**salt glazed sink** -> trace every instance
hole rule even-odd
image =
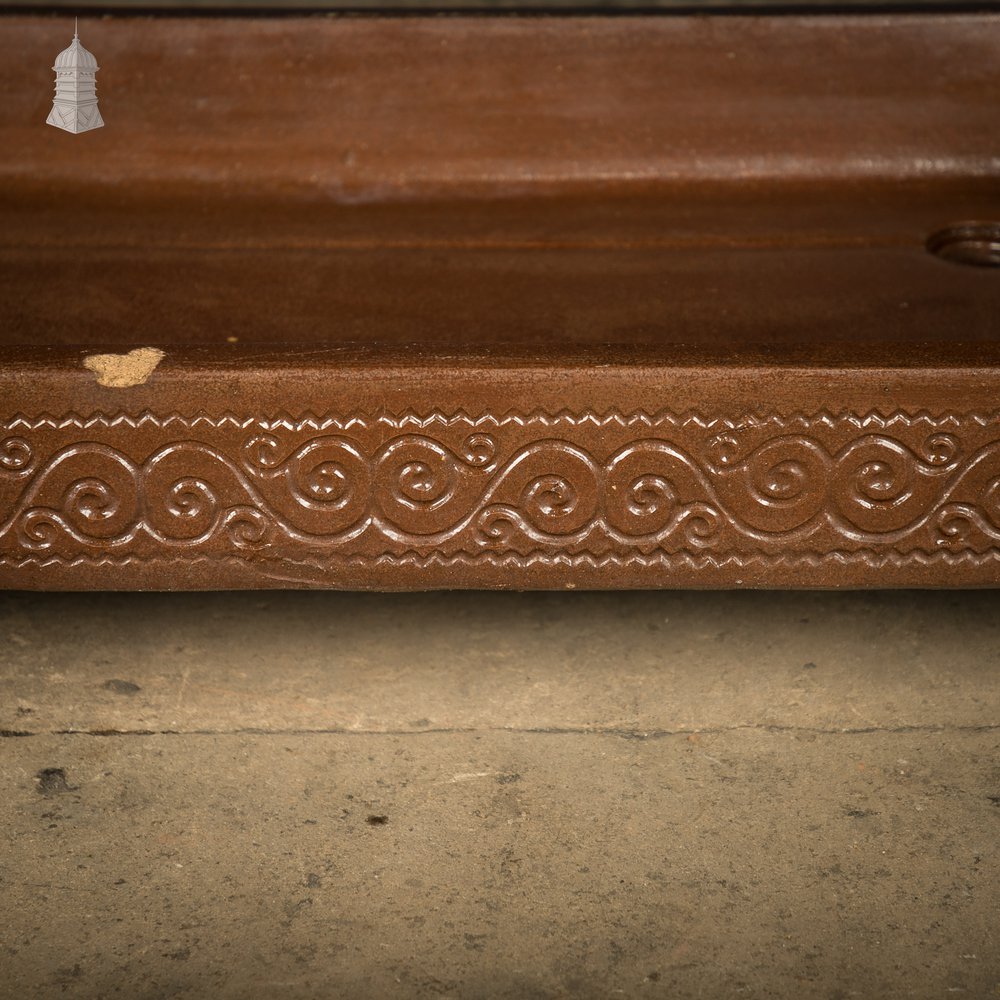
[[[53,59],[73,37],[69,18],[5,12],[0,139],[0,586],[25,589],[841,587],[996,586],[1000,579],[1000,13],[561,17],[108,16],[80,19],[80,40],[95,57],[102,126],[76,135],[45,124],[53,98]]]

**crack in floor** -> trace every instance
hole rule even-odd
[[[760,725],[749,724],[725,727],[641,730],[637,729],[568,727],[469,727],[402,729],[296,728],[271,729],[259,727],[243,727],[231,729],[69,729],[32,731],[0,730],[0,738],[23,738],[41,736],[137,737],[150,736],[344,736],[405,736],[490,734],[599,736],[644,741],[683,736],[699,736],[746,732],[758,732],[774,734],[842,735],[897,734],[924,733],[980,733],[1000,731],[1000,724],[952,725],[914,725],[829,728],[785,725]]]

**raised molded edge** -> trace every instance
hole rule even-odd
[[[675,414],[671,412],[387,413],[186,416],[146,412],[15,416],[3,423],[0,450],[0,581],[10,587],[112,574],[118,585],[175,587],[221,585],[370,587],[844,585],[987,585],[1000,583],[1000,412],[953,413]]]

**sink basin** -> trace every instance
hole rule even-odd
[[[46,126],[54,56],[70,41],[63,18],[6,15],[5,115],[0,124],[0,585],[15,588],[512,588],[997,586],[1000,572],[1000,14],[926,14],[554,17],[114,16],[80,22],[80,38],[98,60],[97,91],[105,127],[77,136]]]

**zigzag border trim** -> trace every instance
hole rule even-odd
[[[868,569],[883,566],[903,568],[910,564],[951,566],[1000,564],[1000,549],[983,553],[916,550],[905,553],[864,550],[838,550],[822,553],[777,554],[758,552],[722,555],[679,553],[672,555],[661,553],[648,555],[634,554],[629,556],[535,552],[526,555],[489,553],[423,554],[411,551],[397,554],[334,556],[322,561],[279,557],[269,561],[284,566],[298,566],[327,571],[343,566],[369,567],[378,566],[408,566],[414,568],[491,565],[500,568],[530,568],[535,565],[594,568],[629,568],[702,569],[801,567],[815,568],[831,563],[841,565],[864,564]],[[22,558],[0,557],[0,565],[17,569],[31,565],[45,568],[50,566],[73,567],[78,565],[123,567],[133,564],[179,564],[231,562],[258,567],[270,560],[227,554],[223,556],[202,555],[191,557],[137,556],[29,556]]]
[[[555,427],[562,425],[577,426],[694,426],[704,429],[784,428],[818,424],[832,427],[845,423],[859,428],[876,427],[884,429],[899,423],[911,426],[922,422],[937,427],[973,423],[985,427],[1000,420],[1000,410],[989,413],[943,413],[938,416],[925,409],[910,413],[897,409],[883,412],[874,410],[864,414],[820,410],[813,414],[798,412],[786,415],[764,411],[734,417],[720,416],[709,417],[697,410],[678,413],[665,409],[651,413],[640,409],[629,414],[613,409],[601,414],[589,409],[576,413],[566,410],[550,413],[540,410],[525,412],[511,411],[499,417],[491,414],[474,416],[463,410],[450,414],[435,409],[424,415],[408,409],[399,415],[361,414],[351,416],[304,414],[298,417],[282,412],[270,417],[246,417],[227,412],[215,417],[203,412],[190,415],[175,413],[160,417],[147,410],[137,415],[96,413],[86,416],[72,412],[62,417],[44,413],[34,418],[18,412],[1,425],[5,432],[42,429],[142,427],[151,426],[164,429],[176,425],[190,430],[198,427],[302,431],[366,429],[381,426],[396,429],[411,427],[420,429],[436,426],[503,427],[509,425]]]

